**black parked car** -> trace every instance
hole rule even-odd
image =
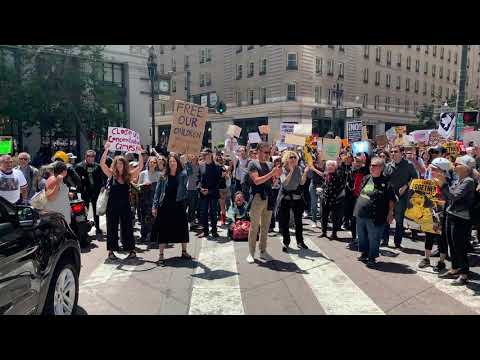
[[[75,235],[68,226],[61,214],[44,210],[39,211],[30,207],[13,205],[0,196],[0,314],[44,314],[69,315],[74,313],[78,302],[79,276],[81,265],[79,245]]]

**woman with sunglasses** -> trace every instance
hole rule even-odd
[[[290,241],[290,231],[289,227],[290,217],[290,211],[293,210],[295,226],[295,235],[298,248],[308,249],[303,240],[303,230],[302,215],[305,208],[305,202],[303,198],[303,186],[306,181],[309,169],[308,165],[304,170],[298,165],[299,157],[294,151],[286,151],[283,156],[282,160],[283,166],[283,173],[280,178],[281,182],[281,187],[278,199],[279,207],[279,218],[280,228],[283,238],[283,251],[288,252]]]
[[[153,219],[151,215],[151,210],[153,202],[154,191],[160,176],[160,172],[158,169],[158,161],[156,157],[150,156],[147,161],[147,169],[140,173],[138,183],[140,191],[139,192],[140,213],[141,227],[141,241],[147,241],[151,238],[151,234],[153,222]]]

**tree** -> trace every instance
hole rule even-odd
[[[2,45],[0,49],[0,117],[8,117],[12,125],[12,135],[16,135],[20,149],[23,148],[23,135],[28,128],[39,127],[42,133],[49,134],[51,138],[77,138],[77,152],[80,152],[80,137],[88,138],[89,132],[98,134],[99,141],[103,138],[109,125],[124,125],[125,115],[117,111],[116,105],[121,102],[124,95],[123,89],[103,81],[104,64],[103,45],[72,45],[52,46],[20,45],[8,46]]]

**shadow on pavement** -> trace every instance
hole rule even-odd
[[[227,278],[235,275],[239,275],[239,273],[224,270],[219,269],[211,271],[205,271],[204,273],[194,274],[190,276],[206,280],[215,280]]]
[[[424,250],[408,248],[403,247],[401,251],[406,254],[412,254],[417,255],[424,256],[425,253]]]
[[[335,262],[332,259],[328,258],[323,254],[319,252],[309,249],[291,249],[293,248],[289,249],[289,253],[297,255],[298,257],[303,259],[316,258],[323,258],[331,262]]]
[[[389,257],[391,258],[399,256],[399,253],[398,253],[388,250],[381,249],[380,251],[380,255],[387,257]]]
[[[260,261],[256,259],[255,262],[258,266],[267,268],[271,270],[283,272],[289,272],[301,274],[307,274],[308,272],[300,269],[295,263],[291,262],[286,262],[279,260],[275,260],[267,262],[261,261]]]
[[[416,274],[417,272],[409,267],[408,265],[402,264],[401,263],[383,262],[379,261],[375,270],[381,271],[382,272],[386,272],[402,274]]]
[[[74,315],[79,315],[81,316],[88,315],[87,311],[82,307],[78,305],[76,306],[78,307],[76,307]]]
[[[88,253],[93,249],[98,248],[98,244],[97,246],[96,244],[92,242],[92,244],[91,242],[87,248],[81,248],[81,252],[82,254],[87,253]]]

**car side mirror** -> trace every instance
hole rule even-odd
[[[30,227],[34,225],[39,218],[39,216],[38,212],[34,209],[30,207],[18,207],[17,210],[17,214],[18,222],[20,226]]]

